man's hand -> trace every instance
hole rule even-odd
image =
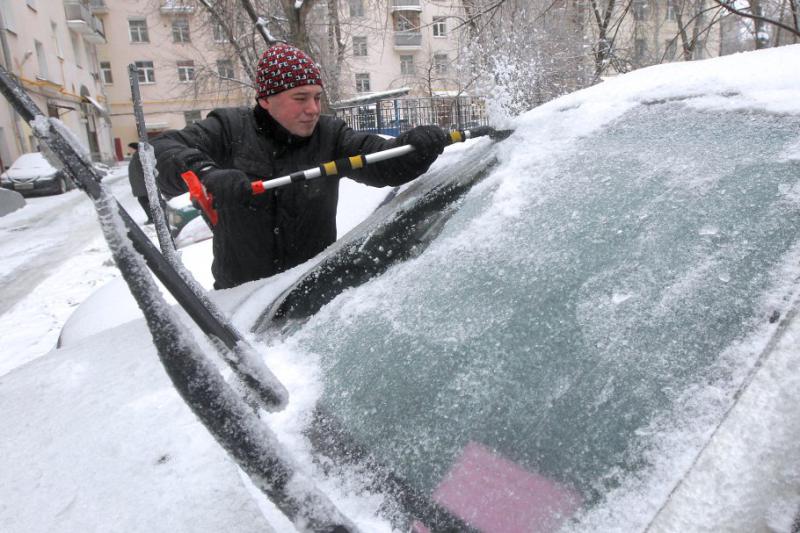
[[[444,131],[437,126],[429,125],[418,126],[400,135],[397,139],[397,146],[407,144],[412,145],[415,149],[414,154],[420,163],[429,165],[437,158],[448,144],[448,137]]]
[[[233,169],[212,169],[203,173],[201,180],[212,197],[214,208],[238,206],[243,205],[247,205],[252,197],[252,187],[250,181],[245,173],[239,170]]]

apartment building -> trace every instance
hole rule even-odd
[[[3,64],[10,72],[17,76],[33,99],[46,114],[60,119],[88,148],[95,160],[110,160],[112,156],[111,122],[104,104],[103,87],[99,80],[95,48],[106,41],[106,32],[94,8],[99,3],[86,0],[0,0],[0,51]],[[6,101],[0,102],[0,166],[9,166],[20,154],[38,150],[38,145],[28,125],[18,117]]]
[[[253,93],[232,53],[226,36],[201,13],[194,3],[177,0],[103,0],[105,11],[99,14],[109,34],[107,42],[98,47],[99,67],[112,122],[116,156],[120,159],[126,154],[126,145],[139,139],[133,110],[128,66],[136,65],[147,130],[151,137],[167,129],[179,129],[204,117],[212,108],[253,104]]]
[[[694,60],[720,56],[723,52],[721,45],[727,27],[720,19],[721,11],[713,0],[632,0],[629,13],[623,18],[615,43],[617,55],[628,59],[622,65],[626,71],[650,65],[675,61]]]
[[[343,0],[340,4],[342,39],[346,44],[346,51],[338,79],[336,100],[345,100],[375,92],[382,92],[407,87],[412,96],[435,96],[464,94],[468,89],[458,63],[461,52],[461,32],[457,28],[464,15],[460,0],[392,0],[376,3],[365,0]]]

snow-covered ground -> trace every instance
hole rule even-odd
[[[74,309],[97,288],[119,275],[100,231],[92,203],[84,193],[76,189],[61,195],[27,198],[25,207],[0,218],[0,294],[0,376],[9,371],[50,351],[55,345],[61,328]],[[123,165],[114,168],[104,182],[138,222],[144,222],[144,215],[131,193],[127,178],[127,167]]]

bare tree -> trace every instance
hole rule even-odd
[[[771,26],[785,31],[792,35],[795,43],[800,37],[800,26],[798,22],[800,7],[797,0],[790,0],[791,20],[786,22],[782,21],[782,16],[773,17],[765,15],[765,4],[760,0],[750,0],[748,7],[739,7],[731,0],[712,0],[723,8],[734,15],[753,22],[753,32],[756,49],[769,46],[769,33],[767,28]]]
[[[485,73],[478,81],[484,92],[492,95],[509,114],[513,115],[561,95],[591,83],[590,56],[586,53],[587,43],[584,39],[586,13],[581,2],[565,0],[468,0],[464,2],[465,18],[463,22],[470,44],[470,60],[476,76]]]

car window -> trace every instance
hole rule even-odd
[[[321,404],[360,443],[416,490],[432,495],[464,450],[477,443],[529,472],[548,480],[586,508],[598,504],[609,490],[648,464],[646,452],[658,433],[672,430],[689,410],[686,391],[711,384],[727,387],[752,359],[769,323],[786,311],[780,296],[788,291],[778,272],[800,257],[800,162],[784,155],[797,142],[800,120],[797,116],[704,110],[679,101],[637,106],[610,125],[517,175],[497,172],[515,185],[516,195],[493,194],[490,184],[471,190],[428,250],[356,289],[345,292],[315,315],[292,339],[301,350],[320,357],[324,387]]]

